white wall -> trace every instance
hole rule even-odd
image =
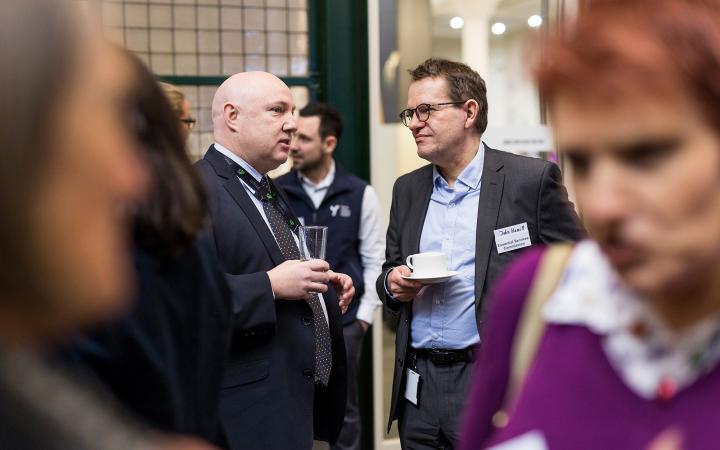
[[[526,32],[510,32],[500,36],[493,36],[490,40],[488,74],[484,75],[488,90],[489,118],[489,126],[534,126],[540,124],[540,114],[538,93],[528,73],[528,40],[536,36],[536,31],[530,30]]]
[[[432,55],[436,57],[440,57],[452,60],[456,60],[458,61],[462,60],[462,41],[460,37],[435,37],[432,41]]]

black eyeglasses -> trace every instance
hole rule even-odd
[[[194,128],[197,121],[193,118],[188,118],[184,119],[180,119],[180,121],[186,125],[188,129],[192,129],[191,130]]]
[[[465,101],[448,102],[433,104],[419,104],[416,108],[403,110],[399,115],[400,118],[403,124],[408,127],[414,115],[417,115],[418,120],[425,123],[429,118],[431,111],[439,110],[435,107],[447,105],[455,105],[464,104],[468,100],[463,100]]]

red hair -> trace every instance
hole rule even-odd
[[[720,0],[595,0],[566,30],[548,38],[539,51],[540,59],[535,65],[534,75],[541,94],[551,106],[558,94],[572,94],[582,99],[608,101],[634,93],[658,95],[684,95],[698,105],[707,121],[720,132]]]

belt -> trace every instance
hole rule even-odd
[[[437,366],[451,365],[456,363],[473,361],[473,350],[472,346],[467,348],[458,350],[438,349],[417,349],[411,348],[411,354],[413,358],[414,363],[418,357],[426,358]]]

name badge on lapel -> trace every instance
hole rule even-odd
[[[531,246],[532,244],[530,239],[528,227],[526,222],[499,229],[494,230],[496,247],[499,254],[518,249]]]

